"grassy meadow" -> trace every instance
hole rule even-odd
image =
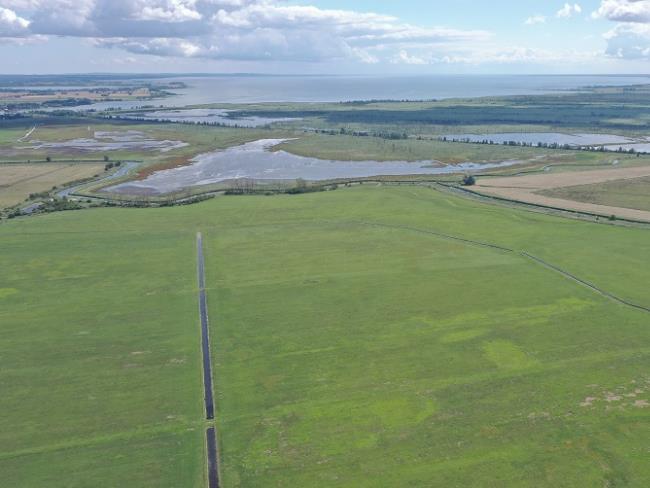
[[[204,486],[204,443],[194,238],[199,229],[205,237],[208,297],[223,487],[539,486],[647,486],[650,482],[647,454],[650,431],[650,316],[612,301],[518,254],[524,250],[626,299],[650,306],[649,230],[587,223],[479,203],[423,187],[364,186],[299,196],[222,197],[193,206],[155,209],[100,209],[15,220],[0,225],[0,320],[3,336],[0,348],[0,473],[6,486],[35,487],[134,486]],[[511,253],[446,237],[441,234],[512,248]]]
[[[609,153],[564,150],[496,145],[444,142],[437,139],[413,139],[389,140],[376,137],[365,137],[341,135],[305,134],[277,146],[277,150],[284,150],[298,155],[328,160],[360,161],[367,160],[385,161],[400,160],[412,161],[435,160],[447,164],[457,164],[467,162],[498,162],[512,160],[550,164],[570,163],[573,167],[610,164],[616,159],[621,164],[637,164],[650,161],[650,156],[640,157]]]
[[[0,417],[0,485],[9,487],[164,486],[203,486],[201,381],[196,372],[200,369],[196,331],[195,277],[192,235],[145,232],[122,221],[121,215],[97,212],[69,212],[0,226],[0,320],[3,338],[0,348],[0,408],[3,413]]]

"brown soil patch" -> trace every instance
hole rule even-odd
[[[605,216],[614,215],[620,218],[625,218],[650,222],[650,212],[646,211],[581,202],[546,196],[535,193],[539,191],[619,180],[645,177],[650,176],[650,166],[574,172],[531,175],[512,177],[501,177],[479,180],[474,188],[479,193],[528,203],[597,214]]]
[[[180,156],[167,161],[142,168],[137,174],[135,180],[141,180],[145,179],[149,176],[156,172],[169,169],[177,168],[182,166],[186,166],[191,164],[191,157],[187,156]]]

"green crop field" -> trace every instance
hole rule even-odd
[[[578,201],[617,207],[629,208],[643,210],[650,210],[650,178],[637,178],[633,179],[620,180],[601,183],[549,190],[542,192],[545,195]]]
[[[650,307],[649,229],[587,223],[480,203],[424,187],[363,186],[298,196],[223,197],[192,206],[155,209],[98,209],[14,220],[0,225],[0,320],[3,338],[0,344],[0,486],[17,487],[149,486],[154,487],[205,487],[205,472],[195,237],[199,230],[204,236],[221,471],[224,487],[565,486],[649,486],[650,418],[650,314],[619,303],[521,254],[523,250],[626,300]],[[507,247],[510,251],[479,245],[477,241]]]

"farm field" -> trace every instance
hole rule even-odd
[[[645,178],[625,179],[587,185],[582,185],[565,188],[550,190],[543,192],[547,196],[588,203],[650,211],[650,177]]]
[[[600,169],[589,171],[563,172],[507,177],[500,177],[479,179],[475,189],[478,193],[523,202],[539,205],[591,213],[604,216],[613,216],[629,219],[650,222],[650,211],[629,206],[618,206],[612,205],[618,201],[612,192],[605,191],[600,201],[587,199],[571,198],[571,189],[579,183],[601,185],[614,182],[629,181],[633,182],[650,176],[650,165],[632,167]],[[641,188],[639,198],[644,201],[643,189]],[[604,199],[612,204],[604,204]]]
[[[118,100],[145,100],[152,97],[152,92],[147,88],[138,88],[127,90],[108,89],[102,90],[95,89],[79,90],[54,90],[40,91],[26,90],[4,91],[0,90],[0,102],[5,103],[32,102],[36,102],[40,103],[57,100],[77,100],[82,99],[90,101],[98,101],[110,99]]]
[[[31,194],[50,190],[55,186],[59,186],[69,182],[87,178],[104,172],[104,164],[70,164],[48,163],[36,163],[34,164],[0,164],[0,209],[18,204],[23,201]]]
[[[300,196],[223,197],[192,206],[155,209],[99,209],[16,220],[0,225],[0,321],[7,323],[0,348],[0,411],[0,471],[9,486],[87,486],[102,478],[107,486],[203,486],[205,476],[199,331],[197,303],[195,234],[203,232],[223,487],[309,486],[648,486],[647,441],[650,435],[649,314],[616,302],[520,254],[523,250],[626,300],[650,307],[647,229],[591,224],[475,202],[423,187],[365,186]],[[467,240],[507,247],[510,251],[488,247]]]

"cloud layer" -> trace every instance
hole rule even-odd
[[[603,18],[620,23],[604,35],[607,42],[607,55],[621,59],[650,60],[650,0],[603,0],[599,9],[593,13],[593,18]]]
[[[561,18],[569,18],[576,14],[582,14],[582,8],[579,4],[575,4],[565,3],[563,7],[556,13],[556,17]]]
[[[619,22],[640,23],[650,23],[650,0],[603,0],[599,9],[594,13],[594,17],[600,17]]]
[[[261,60],[318,62],[322,61],[355,60],[366,63],[387,62],[402,58],[406,64],[414,59],[408,52],[425,50],[432,51],[453,45],[459,50],[464,43],[486,40],[491,35],[482,31],[466,31],[443,28],[422,28],[404,23],[391,16],[342,10],[329,10],[308,6],[289,6],[270,0],[0,0],[0,38],[28,38],[34,36],[61,36],[89,38],[99,47],[120,48],[135,54],[204,58],[223,60]]]
[[[617,23],[604,35],[608,48],[589,52],[554,52],[543,49],[495,42],[491,33],[480,30],[465,30],[442,27],[427,28],[406,23],[393,16],[347,10],[324,9],[306,5],[289,5],[281,0],[0,0],[0,42],[26,43],[44,41],[55,36],[83,38],[97,47],[125,51],[133,60],[138,55],[251,62],[268,61],[280,62],[393,64],[416,65],[445,64],[527,63],[588,62],[597,58],[650,60],[650,0],[603,0],[593,17]],[[583,10],[579,3],[558,2],[547,15],[536,14],[523,21],[527,26],[537,25],[538,30],[553,29],[554,23],[582,15]]]
[[[29,30],[29,21],[19,16],[13,11],[6,8],[0,7],[0,37],[19,37],[27,34]]]

